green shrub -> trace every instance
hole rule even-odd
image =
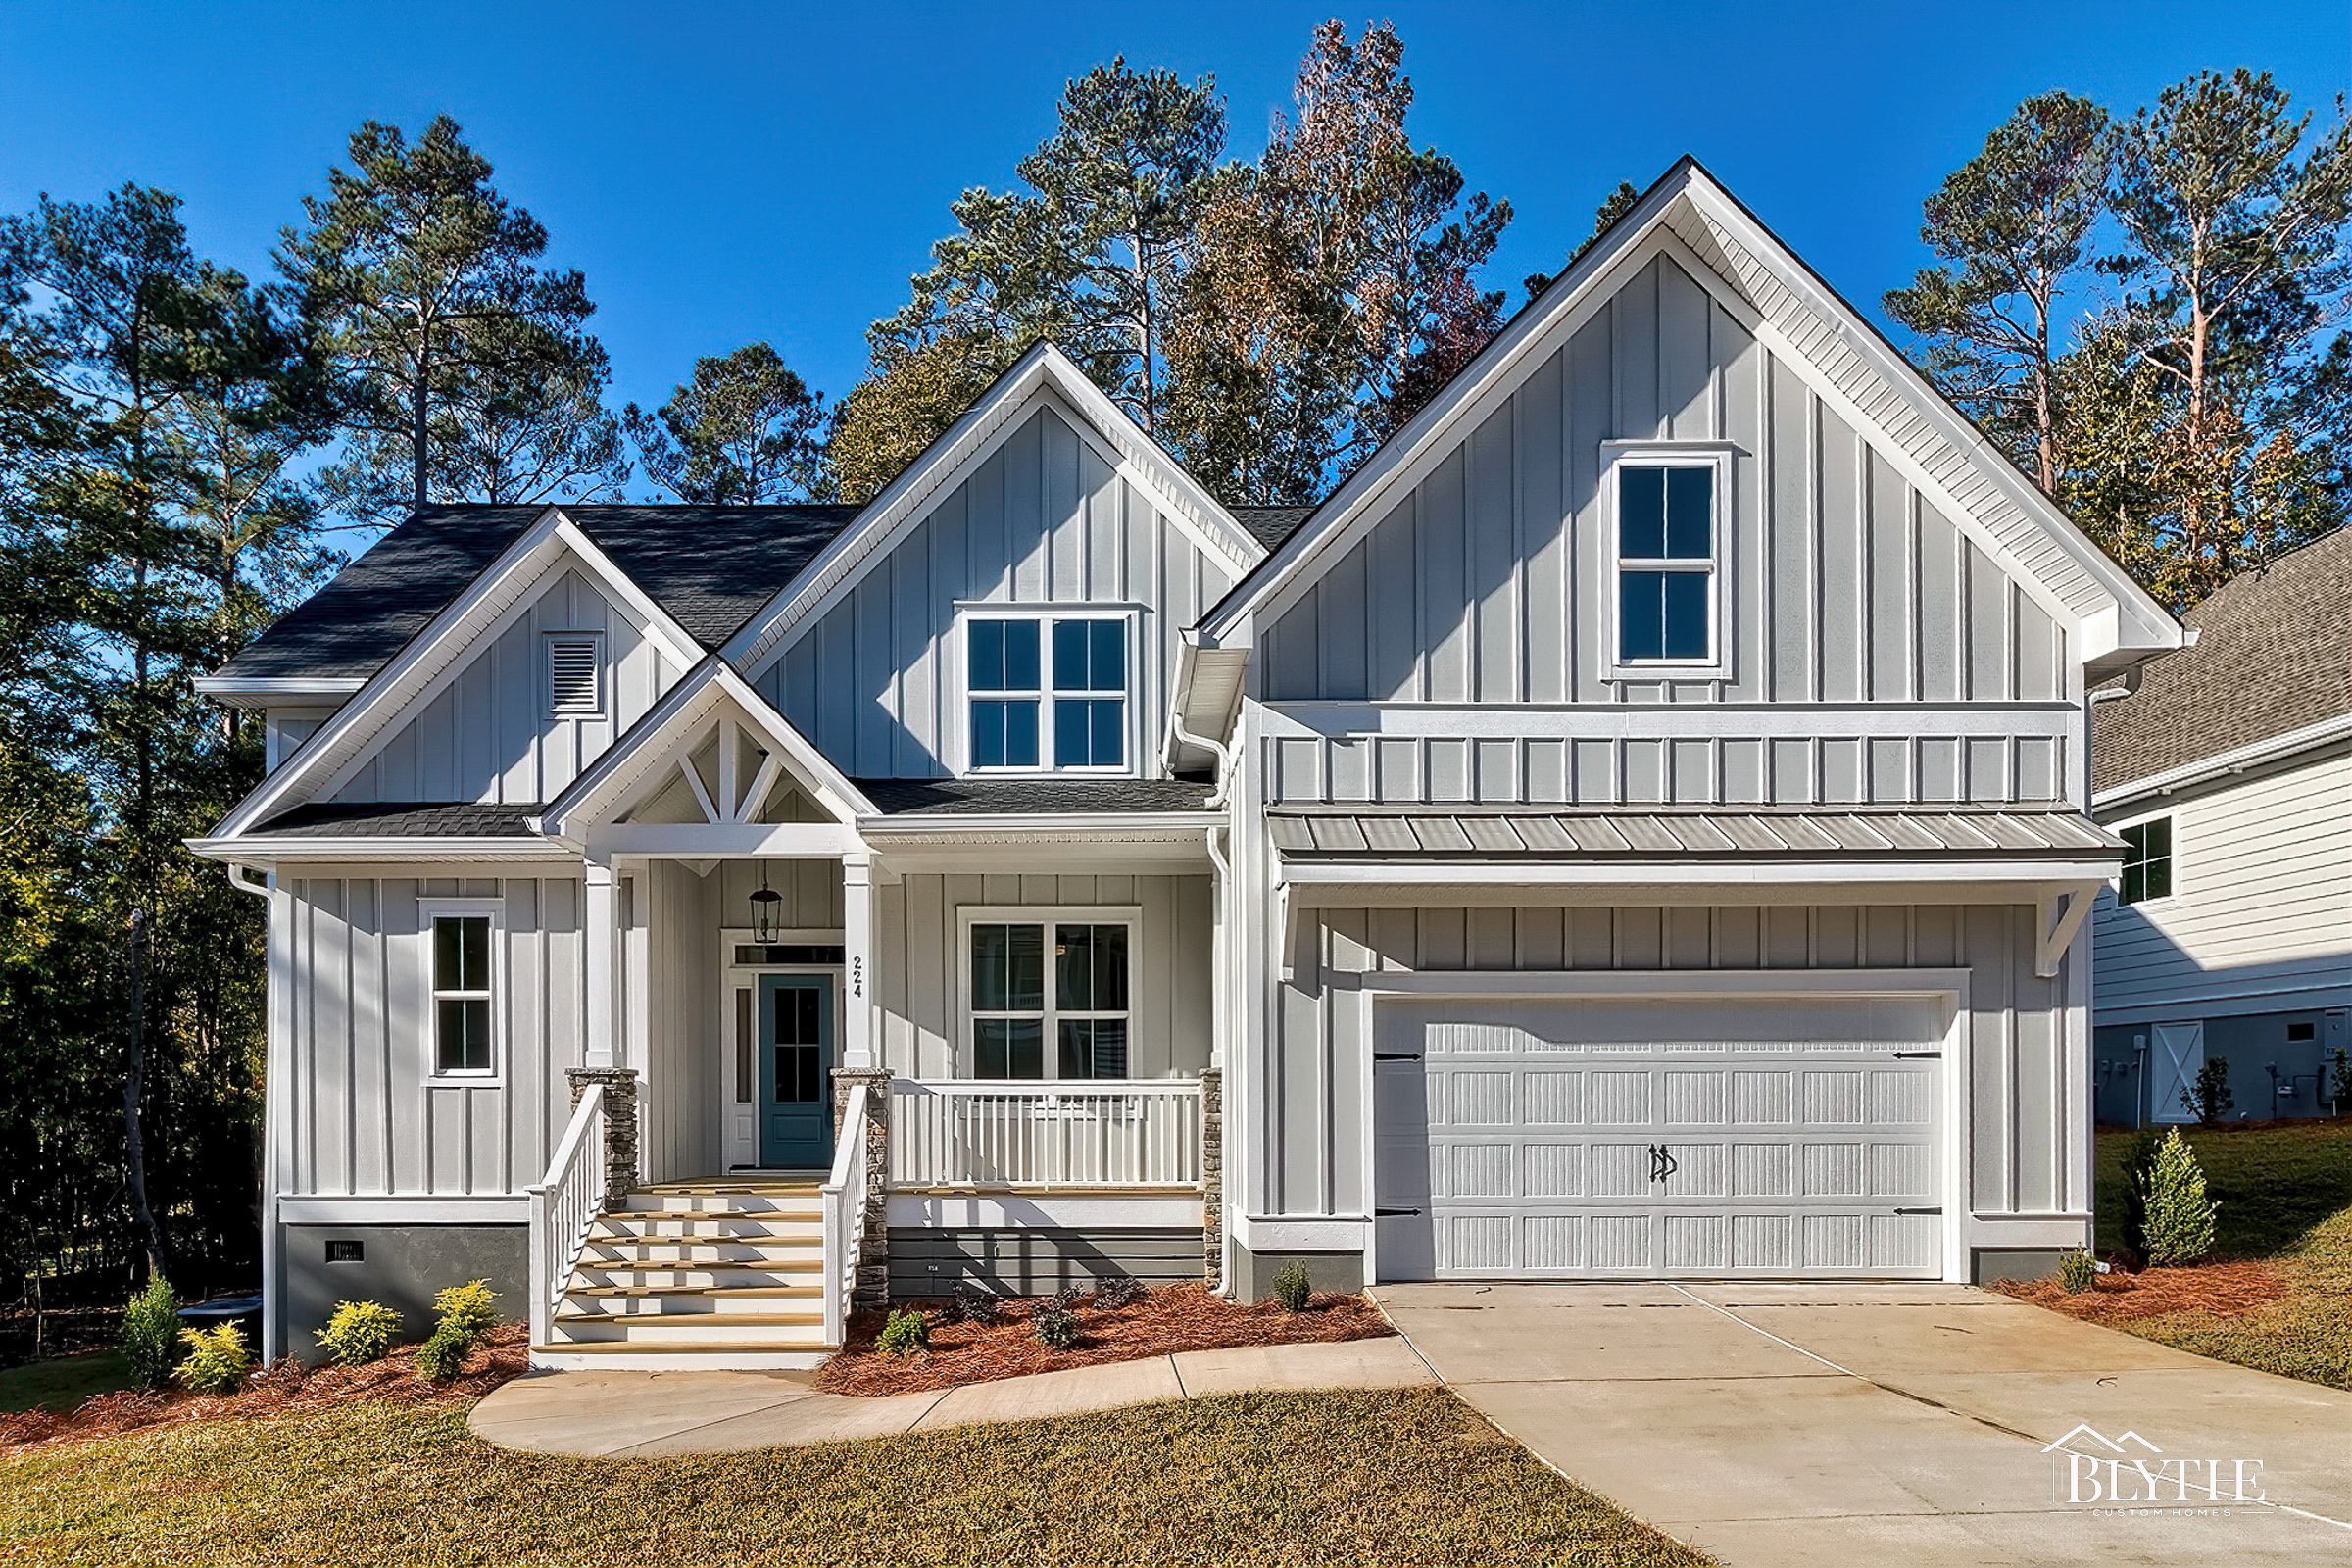
[[[1101,1281],[1095,1295],[1095,1305],[1099,1310],[1111,1311],[1122,1309],[1146,1298],[1150,1294],[1149,1289],[1142,1281],[1130,1275],[1123,1275]]]
[[[929,1322],[921,1311],[912,1309],[895,1310],[890,1312],[885,1326],[876,1340],[877,1348],[887,1353],[902,1356],[910,1356],[930,1349]]]
[[[2097,1267],[2095,1260],[2087,1250],[2079,1250],[2064,1257],[2060,1263],[2059,1280],[2067,1294],[2081,1294],[2090,1289],[2096,1277]]]
[[[2223,1113],[2235,1107],[2229,1086],[2229,1065],[2226,1055],[2207,1058],[2199,1068],[2193,1086],[2183,1090],[2181,1096],[2184,1105],[2195,1114],[2200,1124],[2213,1125],[2219,1121]]]
[[[418,1348],[416,1357],[416,1367],[420,1375],[434,1382],[445,1382],[462,1373],[473,1347],[473,1339],[444,1317]]]
[[[1294,1259],[1277,1272],[1271,1283],[1272,1295],[1286,1309],[1294,1313],[1305,1310],[1311,1295],[1311,1285],[1306,1263],[1300,1259]]]
[[[482,1278],[436,1292],[433,1302],[438,1318],[436,1333],[445,1326],[461,1338],[468,1350],[501,1320],[496,1305],[498,1297]]]
[[[350,1367],[375,1361],[385,1355],[397,1340],[404,1325],[400,1312],[374,1301],[356,1302],[339,1300],[326,1326],[315,1331],[315,1337],[335,1360]]]
[[[2208,1198],[2206,1179],[2193,1153],[2177,1127],[2169,1131],[2159,1149],[2143,1194],[2148,1262],[2161,1266],[2190,1263],[2210,1252],[2215,1241],[2218,1203]]]
[[[226,1320],[211,1330],[180,1330],[179,1338],[188,1352],[172,1375],[193,1393],[209,1395],[233,1394],[243,1389],[253,1365],[238,1323]]]
[[[138,1387],[157,1388],[168,1380],[177,1353],[180,1326],[175,1296],[169,1282],[158,1276],[130,1298],[123,1311],[121,1346],[124,1360]]]
[[[1080,1323],[1076,1314],[1059,1305],[1046,1305],[1032,1314],[1032,1333],[1040,1343],[1054,1348],[1066,1348],[1076,1344],[1080,1336]]]

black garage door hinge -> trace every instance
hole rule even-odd
[[[1940,1206],[1923,1206],[1921,1207],[1897,1207],[1892,1211],[1897,1215],[1940,1215],[1943,1211]]]
[[[1944,1054],[1941,1051],[1904,1051],[1891,1054],[1895,1059],[1939,1058]]]
[[[1375,1207],[1375,1217],[1393,1217],[1415,1216],[1423,1213],[1422,1209],[1415,1207]]]
[[[1375,1051],[1373,1056],[1374,1061],[1389,1060],[1418,1060],[1422,1059],[1421,1054],[1412,1053],[1387,1053]]]

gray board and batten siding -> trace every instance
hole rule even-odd
[[[1048,400],[965,479],[944,495],[851,589],[753,675],[754,684],[844,772],[860,777],[943,777],[956,773],[954,703],[961,685],[956,631],[959,604],[1135,606],[1142,611],[1141,646],[1130,683],[1140,708],[1133,725],[1144,772],[1154,772],[1178,636],[1233,586],[1234,572],[1202,551],[1131,483]]]
[[[1373,1197],[1362,1190],[1373,1045],[1362,1033],[1375,1006],[1350,980],[1368,974],[1653,971],[1836,971],[1857,969],[1964,969],[1969,972],[1967,1044],[1972,1120],[1966,1129],[1968,1193],[1945,1196],[1982,1215],[2042,1215],[2085,1208],[2089,1194],[2070,1190],[2066,1139],[2069,1122],[2085,1114],[2086,1086],[2069,1085],[2066,1038],[2072,956],[2054,978],[2034,975],[2035,910],[2028,905],[1843,906],[1455,907],[1299,910],[1298,970],[1278,992],[1273,1030],[1256,1070],[1263,1086],[1250,1149],[1263,1151],[1264,1167],[1250,1178],[1267,1213],[1290,1219],[1366,1214]]]
[[[528,596],[529,606],[496,640],[478,651],[407,721],[379,741],[331,799],[346,802],[396,801],[539,803],[553,800],[652,706],[682,671],[671,665],[635,614],[595,588],[566,556]],[[545,645],[551,632],[592,632],[601,635],[603,711],[593,717],[552,716]]]
[[[1681,266],[1658,256],[1545,359],[1264,632],[1256,687],[1269,734],[1291,736],[1266,760],[1274,798],[1812,803],[2067,800],[2079,762],[2079,683],[2060,624]],[[1724,679],[1609,680],[1602,599],[1608,581],[1601,483],[1604,441],[1717,440],[1735,448],[1725,528]],[[1517,739],[1399,734],[1380,714],[1390,705],[1464,708],[1517,705],[1590,714],[1592,724],[1535,722]]]

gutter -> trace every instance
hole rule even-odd
[[[2138,801],[2240,774],[2262,764],[2302,752],[2352,738],[2352,713],[2345,713],[2119,785],[2090,797],[2093,810],[2110,809]],[[2093,693],[2094,700],[2111,694]]]

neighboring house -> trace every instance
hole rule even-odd
[[[2227,1059],[2233,1119],[2341,1114],[2332,1060],[2352,1047],[2352,528],[2343,529],[2235,578],[2185,615],[2195,645],[2148,664],[2135,689],[2098,692],[2093,708],[2093,814],[2127,842],[2119,882],[2096,910],[2095,1065],[2099,1121],[2127,1125],[2196,1120],[2182,1096],[2208,1059]]]
[[[1689,161],[1652,188],[1339,491],[1311,512],[1222,508],[1052,347],[1035,348],[866,507],[433,509],[403,525],[205,684],[269,715],[271,774],[198,849],[270,901],[268,1350],[299,1348],[330,1302],[489,1275],[529,1304],[541,1363],[805,1364],[837,1340],[850,1297],[1038,1290],[1105,1273],[1200,1278],[1251,1298],[1293,1257],[1330,1285],[1415,1278],[1973,1278],[2043,1268],[2089,1235],[2087,910],[2122,850],[2086,817],[2085,690],[2180,642],[2179,627],[1993,451],[1857,315]]]

